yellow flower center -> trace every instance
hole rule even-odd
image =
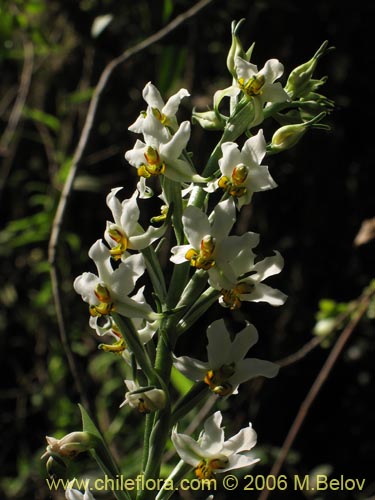
[[[223,176],[219,179],[218,184],[220,188],[229,193],[232,197],[238,198],[246,194],[247,189],[244,183],[247,178],[248,174],[248,167],[242,164],[240,164],[233,168],[231,178],[230,180],[227,176]]]
[[[98,284],[95,288],[94,292],[100,303],[96,305],[90,305],[89,311],[92,316],[100,316],[109,314],[115,310],[110,293],[106,287],[102,284]]]
[[[112,344],[99,344],[98,348],[106,352],[111,352],[117,354],[121,354],[126,348],[127,347],[125,341],[122,336],[121,334],[117,334],[116,330],[112,330],[116,335],[116,336],[120,338],[115,342]]]
[[[168,126],[168,119],[166,115],[161,112],[158,108],[152,108],[152,112],[156,119],[157,118],[163,126]]]
[[[120,260],[123,253],[127,250],[128,246],[128,240],[127,236],[123,233],[116,227],[111,227],[108,231],[110,238],[118,244],[110,249],[110,254],[114,260]]]
[[[199,463],[195,468],[194,471],[196,475],[199,479],[213,479],[214,475],[213,471],[223,469],[228,465],[229,459],[224,455],[218,456],[220,457],[209,459],[202,459]]]
[[[208,270],[214,266],[215,262],[213,254],[215,249],[215,239],[210,235],[206,235],[201,241],[199,252],[198,250],[191,248],[186,252],[185,257],[190,262],[191,266],[201,269]]]
[[[146,163],[140,165],[140,166],[137,170],[138,176],[148,178],[152,176],[156,176],[164,173],[166,167],[165,163],[161,161],[158,151],[150,146],[148,146],[144,155]]]
[[[234,387],[227,381],[235,372],[234,364],[233,363],[229,365],[224,365],[218,369],[214,370],[209,370],[205,376],[204,381],[209,387],[211,391],[218,395],[222,397],[226,396],[232,393]]]
[[[242,78],[238,79],[238,84],[241,91],[249,97],[257,96],[262,94],[262,88],[265,82],[265,76],[259,74],[252,77],[246,81]]]
[[[241,303],[240,295],[249,293],[254,289],[254,285],[250,283],[239,282],[233,289],[228,290],[222,289],[221,292],[223,300],[225,306],[233,310],[240,309],[242,301]]]

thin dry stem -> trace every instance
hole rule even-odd
[[[305,399],[302,403],[291,427],[282,446],[280,453],[269,474],[274,477],[278,476],[288,454],[294,442],[311,407],[328,377],[351,335],[368,308],[371,299],[375,294],[373,289],[365,292],[357,302],[358,306],[355,314],[337,340],[327,359],[310,389]],[[267,500],[271,492],[270,490],[264,489],[258,500]]]

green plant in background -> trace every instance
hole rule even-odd
[[[322,121],[332,108],[332,102],[315,92],[326,81],[312,79],[318,60],[328,49],[325,42],[311,60],[292,71],[284,88],[278,80],[283,75],[283,64],[272,58],[260,69],[251,62],[253,46],[245,52],[238,36],[241,23],[232,23],[232,42],[226,64],[233,80],[230,86],[213,94],[213,109],[203,113],[193,113],[193,120],[206,129],[220,130],[222,135],[202,170],[200,161],[188,148],[191,130],[190,121],[178,122],[179,104],[190,95],[187,90],[182,89],[165,102],[157,88],[149,82],[142,93],[148,107],[128,129],[142,136],[124,156],[140,178],[136,189],[130,198],[119,201],[120,188],[113,188],[106,199],[113,216],[104,230],[104,241],[100,238],[90,247],[89,256],[96,266],[97,272],[85,272],[76,279],[73,286],[89,307],[90,325],[100,337],[109,339],[99,346],[101,350],[118,354],[124,361],[126,391],[124,403],[129,420],[136,410],[143,416],[143,446],[141,456],[136,452],[124,462],[133,462],[133,467],[119,466],[93,421],[81,406],[83,429],[58,439],[47,437],[47,468],[55,480],[60,476],[59,471],[80,453],[89,450],[104,474],[114,481],[119,475],[129,482],[134,476],[142,478],[142,486],[131,489],[111,487],[114,496],[119,499],[170,498],[178,485],[192,469],[199,480],[215,480],[217,474],[250,466],[258,460],[252,450],[256,443],[256,435],[250,424],[229,440],[225,440],[221,412],[217,411],[205,420],[203,432],[195,439],[181,431],[182,423],[213,393],[217,402],[237,394],[243,381],[259,376],[274,377],[279,368],[272,362],[246,357],[248,349],[257,341],[258,332],[249,322],[237,334],[222,320],[214,321],[207,330],[207,363],[191,357],[175,355],[179,340],[191,334],[197,323],[216,302],[229,311],[237,311],[244,302],[265,302],[279,307],[287,297],[262,281],[282,270],[283,260],[279,252],[260,261],[253,250],[260,243],[259,235],[251,232],[232,234],[241,209],[250,203],[254,193],[276,188],[276,184],[263,162],[266,157],[294,146],[309,128],[329,129]],[[172,444],[180,459],[173,468],[162,468],[163,457]],[[262,123],[273,118],[273,138],[267,141]],[[155,190],[161,199],[159,215],[147,206],[153,199]],[[193,380],[193,384],[178,383],[179,372]],[[146,227],[138,221],[144,212],[152,222]],[[79,497],[79,493],[68,487],[67,498]],[[162,254],[170,257],[164,268],[160,258]],[[161,474],[166,479],[163,484],[157,482]]]

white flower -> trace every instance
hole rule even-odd
[[[165,231],[165,227],[156,227],[150,226],[145,232],[138,222],[140,212],[137,202],[138,193],[136,190],[131,198],[120,202],[116,195],[123,187],[119,187],[111,190],[107,197],[106,201],[108,206],[113,213],[114,223],[108,221],[104,237],[109,245],[111,256],[116,260],[124,260],[130,255],[126,253],[127,249],[134,250],[140,250],[145,248],[157,239],[161,237]]]
[[[239,209],[245,204],[250,202],[254,192],[263,191],[277,187],[277,185],[269,174],[268,167],[261,164],[266,152],[266,143],[264,139],[263,131],[259,130],[257,134],[246,141],[241,151],[236,143],[228,142],[223,143],[221,147],[223,155],[219,162],[220,169],[222,175],[216,184],[227,192],[237,200],[237,205]]]
[[[250,466],[259,461],[250,450],[255,446],[257,437],[249,422],[249,426],[241,430],[231,438],[225,441],[224,430],[221,426],[222,418],[221,412],[217,411],[205,421],[204,428],[197,441],[185,434],[181,434],[177,432],[176,428],[173,429],[171,438],[177,452],[183,461],[193,466],[196,476],[201,479],[212,479],[215,473],[219,473]]]
[[[182,122],[175,134],[169,138],[165,137],[164,129],[156,118],[151,117],[149,130],[144,130],[144,142],[137,140],[133,149],[126,152],[125,157],[128,162],[133,166],[137,168],[138,176],[148,178],[152,176],[163,175],[172,180],[178,182],[188,182],[192,181],[203,182],[206,180],[197,174],[188,160],[180,157],[185,149],[190,137],[190,123],[187,121]]]
[[[170,97],[165,104],[158,89],[149,81],[144,88],[142,94],[144,99],[148,105],[147,112],[145,113],[141,113],[137,119],[129,128],[130,131],[138,133],[142,133],[149,128],[149,121],[152,116],[156,118],[163,126],[167,127],[173,131],[176,131],[178,127],[176,116],[181,100],[185,97],[191,96],[186,89],[182,89]]]
[[[83,300],[90,305],[90,313],[94,316],[100,316],[109,314],[115,311],[126,317],[144,318],[150,320],[158,319],[158,315],[154,313],[143,297],[138,294],[134,299],[128,295],[134,290],[135,284],[138,279],[145,271],[145,267],[143,256],[139,254],[131,255],[114,270],[111,264],[111,257],[108,249],[101,240],[97,240],[92,246],[89,251],[90,258],[94,260],[98,271],[98,276],[90,272],[86,272],[76,278],[74,282],[74,290],[81,295]]]
[[[166,401],[166,397],[164,391],[160,389],[154,388],[150,389],[144,388],[139,387],[133,380],[125,380],[124,382],[129,390],[125,395],[125,400],[121,403],[120,407],[122,407],[128,403],[130,407],[138,409],[140,413],[148,413],[164,408]]]
[[[266,302],[274,306],[279,306],[285,303],[287,297],[284,293],[261,282],[273,275],[280,273],[284,265],[284,261],[281,255],[276,251],[274,256],[268,257],[254,264],[255,255],[251,249],[258,244],[258,235],[249,232],[238,237],[238,251],[236,257],[229,264],[232,273],[236,278],[231,285],[223,287],[221,281],[217,280],[215,276],[210,277],[209,282],[212,287],[221,291],[222,295],[219,300],[220,304],[233,310],[238,309],[243,301]]]
[[[282,76],[284,69],[283,65],[276,59],[272,59],[267,61],[262,69],[259,72],[257,66],[240,57],[235,57],[235,66],[237,77],[237,85],[239,90],[249,97],[257,97],[262,103],[269,102],[285,102],[290,98],[279,82],[273,83]]]
[[[248,351],[258,340],[258,333],[254,326],[249,324],[235,336],[234,341],[231,340],[230,335],[225,326],[224,319],[214,321],[208,328],[207,333],[208,342],[207,351],[208,362],[204,362],[185,356],[174,358],[174,366],[187,377],[195,381],[204,381],[214,393],[220,396],[227,396],[231,394],[237,394],[239,385],[248,380],[260,376],[271,378],[277,375],[279,367],[274,363],[254,358],[245,358]]]
[[[68,500],[95,500],[95,498],[89,490],[90,489],[86,488],[84,493],[82,493],[76,489],[72,489],[71,487],[75,482],[74,480],[70,482],[68,487],[65,491],[65,498]]]
[[[231,269],[225,264],[237,255],[238,250],[235,244],[237,237],[228,235],[235,221],[235,208],[233,199],[230,198],[222,202],[218,203],[214,210],[212,225],[209,217],[202,211],[196,207],[192,206],[188,206],[185,210],[182,217],[184,232],[190,244],[174,246],[171,250],[172,254],[171,261],[177,264],[190,261],[191,266],[208,271],[209,276],[224,287],[235,279],[235,275],[225,275],[224,270],[231,272]]]
[[[90,327],[96,331],[97,335],[101,337],[107,335],[114,338],[115,342],[111,344],[102,343],[97,347],[106,352],[110,352],[122,355],[127,362],[131,364],[130,354],[125,341],[115,322],[111,316],[91,316],[89,321]],[[133,325],[138,334],[139,339],[142,344],[147,344],[151,339],[158,328],[159,324],[159,321],[148,322],[144,319],[140,318],[132,318]],[[131,298],[135,301],[143,299],[143,292],[144,286]]]

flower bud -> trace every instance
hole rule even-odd
[[[92,434],[87,432],[72,432],[60,439],[48,436],[46,438],[48,444],[45,452],[41,458],[52,455],[56,455],[65,458],[71,459],[75,457],[80,453],[94,448],[98,443],[98,438]]]
[[[285,87],[286,92],[290,95],[291,99],[294,99],[303,95],[307,87],[308,87],[314,71],[315,71],[318,61],[322,55],[324,55],[330,48],[327,49],[328,41],[325,41],[314,55],[310,60],[295,68],[290,74],[288,78],[287,83]]]
[[[198,123],[203,129],[210,130],[223,130],[227,121],[224,118],[220,113],[213,111],[200,112],[192,111],[192,120],[193,124]]]
[[[232,37],[232,41],[231,46],[229,50],[226,63],[228,69],[232,76],[236,79],[237,77],[235,66],[235,58],[240,57],[245,60],[249,62],[254,45],[253,43],[246,53],[243,48],[240,40],[237,35],[241,26],[245,19],[241,19],[239,22],[233,21],[231,27]]]
[[[274,134],[270,146],[270,152],[277,152],[289,149],[296,145],[306,132],[310,128],[330,129],[328,125],[318,123],[326,116],[326,112],[322,112],[309,121],[296,124],[292,124],[283,126],[278,129]]]
[[[277,130],[272,137],[271,146],[272,151],[281,151],[289,149],[296,145],[306,132],[306,128],[304,123],[296,124],[283,126]]]
[[[159,410],[165,407],[166,401],[166,396],[164,391],[160,389],[154,388],[149,388],[145,387],[137,388],[134,382],[130,380],[125,380],[125,383],[129,389],[130,388],[134,389],[134,390],[126,392],[124,402],[119,406],[121,407],[128,403],[131,408],[137,408],[139,412],[145,414]]]

